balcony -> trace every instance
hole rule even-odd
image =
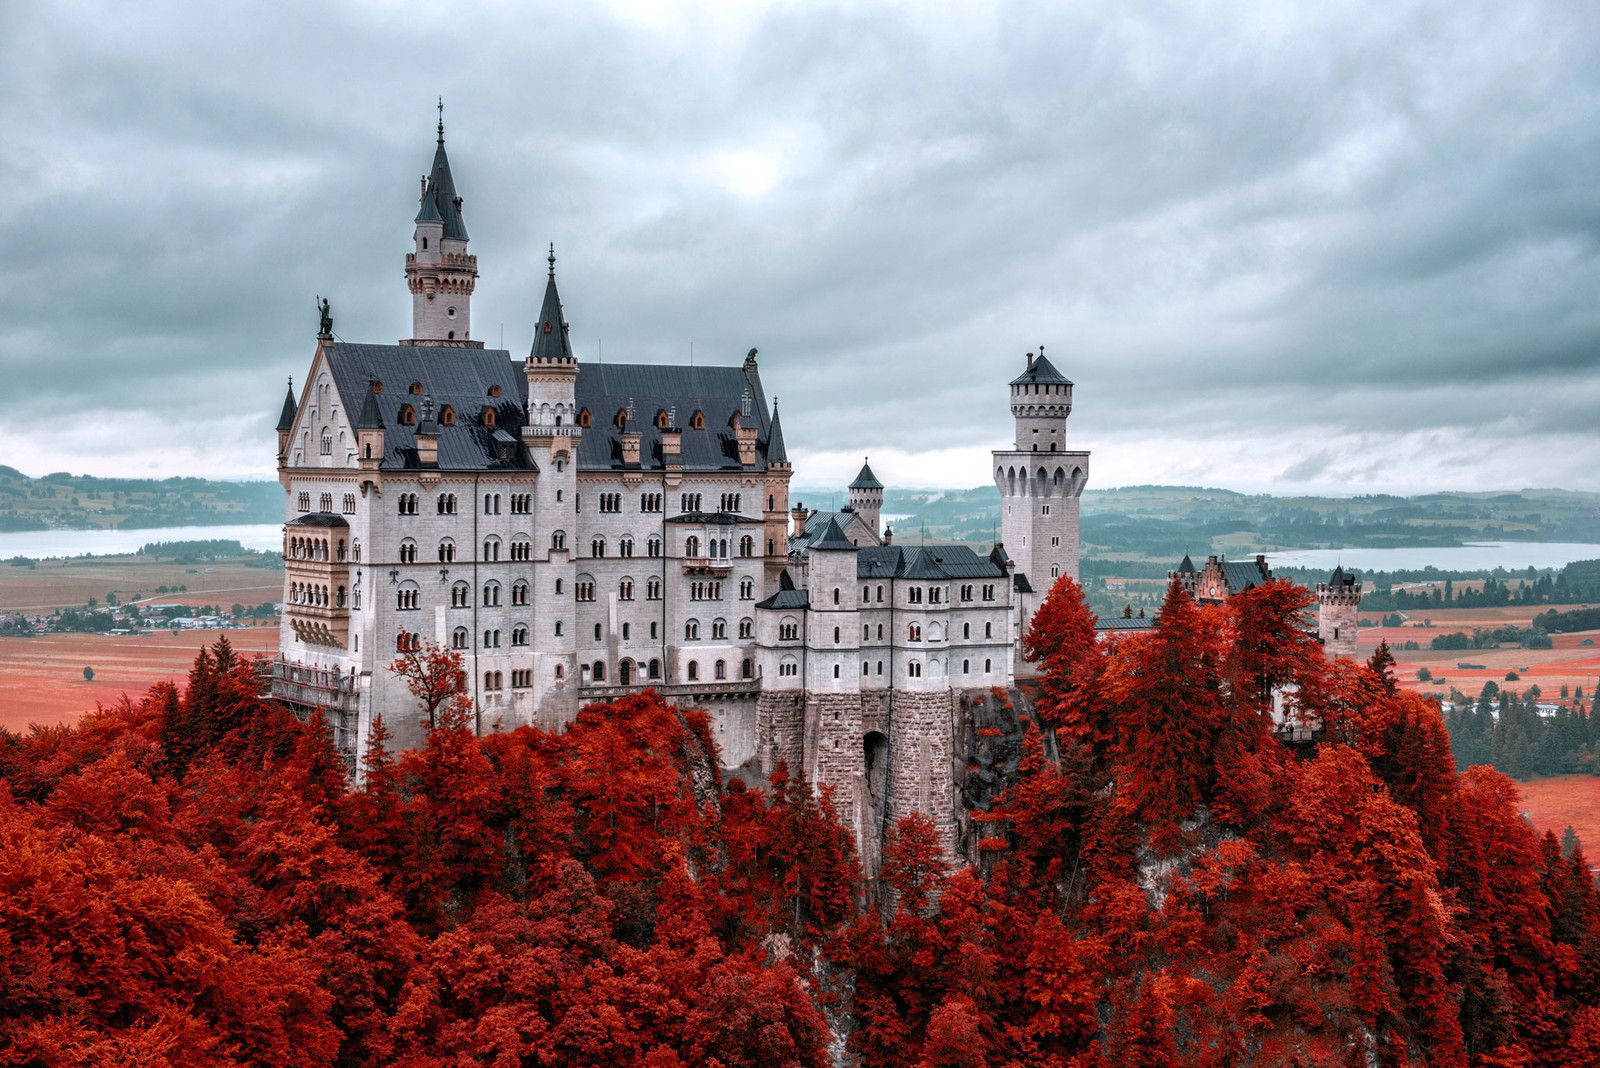
[[[720,576],[730,574],[733,568],[733,561],[727,558],[687,557],[682,560],[683,571],[687,574],[706,574]]]
[[[349,609],[344,607],[287,603],[283,607],[284,613],[297,637],[309,644],[325,645],[342,648],[347,644],[349,632]]]
[[[667,699],[680,698],[694,699],[757,696],[760,691],[759,679],[739,679],[675,684],[647,681],[632,685],[610,684],[581,684],[578,691],[581,700],[588,702],[606,701],[652,689]]]
[[[359,692],[355,676],[330,669],[289,663],[280,658],[272,662],[264,680],[271,697],[292,704],[308,708],[318,707],[348,714],[357,713],[359,705]]]

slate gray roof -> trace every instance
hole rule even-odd
[[[460,198],[456,193],[444,145],[442,124],[441,123],[431,171],[425,186],[416,222],[443,222],[443,237],[464,241],[469,240],[460,209]]]
[[[590,426],[582,435],[578,458],[581,470],[623,469],[621,433],[613,421],[619,409],[635,408],[627,429],[641,433],[639,468],[656,471],[664,467],[656,419],[657,411],[674,412],[681,431],[681,458],[685,471],[740,470],[737,439],[729,417],[741,410],[746,390],[751,396],[749,419],[757,429],[756,470],[765,470],[771,454],[771,427],[758,371],[740,366],[704,366],[600,363],[581,363],[575,392],[579,407],[590,412]],[[695,429],[690,423],[695,410],[704,414],[704,429]]]
[[[857,578],[883,578],[933,580],[984,578],[1003,578],[1006,572],[993,558],[980,556],[968,546],[956,544],[910,546],[869,546],[859,550],[857,561]]]
[[[1095,626],[1096,631],[1135,631],[1151,629],[1156,625],[1156,620],[1152,618],[1131,618],[1113,617],[1097,619]]]
[[[380,425],[386,428],[383,470],[415,467],[415,427],[400,424],[401,405],[409,404],[420,420],[423,396],[409,394],[412,383],[419,381],[440,412],[446,404],[455,410],[455,426],[439,426],[439,469],[444,470],[526,469],[532,466],[515,436],[523,425],[527,383],[521,365],[505,350],[437,346],[383,345],[335,342],[327,346],[328,362],[345,410],[358,413],[355,426]],[[755,470],[765,470],[771,429],[758,371],[740,366],[700,366],[591,363],[580,365],[575,391],[578,405],[591,411],[591,426],[582,433],[578,453],[579,470],[623,469],[620,432],[612,421],[617,411],[633,403],[636,413],[628,428],[641,432],[641,470],[660,470],[663,466],[655,412],[676,409],[681,425],[681,455],[685,471],[743,470],[730,417],[741,408],[747,390],[751,398],[751,419],[758,432]],[[481,414],[486,406],[494,407],[496,426],[484,427]],[[705,415],[703,430],[687,425],[697,409]],[[381,394],[371,395],[370,382],[381,383]],[[495,385],[500,396],[488,396]]]
[[[1241,562],[1231,561],[1222,561],[1220,565],[1229,589],[1230,593],[1237,593],[1263,583],[1268,580],[1254,560]]]
[[[1358,575],[1355,571],[1346,572],[1339,564],[1328,578],[1328,586],[1345,586],[1354,585],[1358,580]]]
[[[369,384],[365,399],[355,424],[355,429],[383,429],[384,424],[380,412],[376,396]]]
[[[1180,574],[1195,574],[1196,570],[1190,556],[1185,554],[1176,571]]]
[[[767,460],[768,464],[784,463],[788,462],[780,423],[776,396],[773,401],[767,447]]]
[[[348,528],[349,522],[338,514],[327,512],[316,512],[302,515],[289,521],[286,525],[291,526],[333,528]]]
[[[336,342],[327,346],[328,363],[345,410],[360,412],[358,424],[368,418],[367,395],[386,429],[381,469],[389,470],[416,467],[415,426],[402,425],[399,416],[402,406],[409,405],[420,420],[422,396],[409,393],[412,383],[419,381],[438,406],[450,405],[456,413],[455,426],[439,426],[437,467],[442,470],[532,469],[523,449],[495,448],[494,430],[520,427],[527,380],[505,350],[433,346],[381,345]],[[486,427],[481,417],[486,406],[494,408],[497,427]],[[370,384],[374,380],[382,386],[380,394],[371,395]],[[498,386],[501,395],[490,398],[490,388]]]
[[[288,389],[277,426],[277,430],[282,431],[292,430],[297,411],[297,407],[291,383]]]
[[[762,525],[763,519],[750,517],[728,512],[687,512],[666,518],[664,522],[718,525]]]
[[[1042,353],[1033,360],[1032,367],[1009,383],[1013,386],[1029,384],[1059,384],[1072,385],[1072,382],[1059,372]]]
[[[775,609],[804,610],[809,608],[809,599],[807,591],[797,589],[789,572],[786,568],[779,574],[779,589],[772,595],[756,604],[757,609]]]
[[[820,538],[812,542],[809,547],[812,550],[835,551],[835,550],[852,551],[856,548],[844,534],[836,517],[832,517],[829,521]]]
[[[553,247],[549,257],[550,270],[540,315],[535,327],[535,334],[531,352],[531,356],[544,358],[559,357],[571,358],[573,354],[554,275],[554,256]]]
[[[849,489],[883,490],[884,486],[877,478],[866,461],[864,460],[863,466],[853,482],[849,485]]]

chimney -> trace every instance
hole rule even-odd
[[[641,441],[641,434],[637,431],[626,431],[621,435],[622,453],[622,460],[625,465],[636,466],[640,465]]]
[[[807,515],[806,510],[802,502],[796,502],[791,511],[791,537],[800,538],[803,534]]]
[[[739,461],[742,466],[749,467],[756,465],[757,430],[752,421],[743,416],[737,417],[736,431]]]
[[[892,544],[893,533],[892,532],[892,528],[886,525],[883,532],[882,544],[886,546]]]

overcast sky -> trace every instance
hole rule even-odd
[[[1039,343],[1077,386],[1069,440],[1094,451],[1091,484],[1200,483],[1250,490],[1338,492],[1600,485],[1600,6],[1591,0],[1539,2],[812,5],[558,5],[547,10],[434,3],[169,5],[0,4],[6,75],[0,82],[0,370],[0,460],[28,472],[273,477],[274,424],[286,376],[304,374],[315,346],[314,294],[328,294],[345,340],[394,341],[411,331],[402,266],[441,93],[452,165],[481,272],[473,312],[476,336],[526,354],[551,240],[579,358],[651,362],[734,362],[758,345],[767,393],[779,395],[798,484],[845,482],[868,452],[879,475],[899,486],[978,486],[1010,428],[1004,385]]]

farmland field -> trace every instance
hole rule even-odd
[[[19,731],[32,723],[49,724],[71,722],[100,703],[110,704],[124,693],[136,698],[155,682],[182,678],[201,647],[213,643],[224,633],[240,653],[270,653],[276,649],[278,633],[275,626],[221,631],[197,630],[116,635],[60,633],[28,638],[0,637],[0,727]],[[84,680],[83,667],[94,668],[93,681]]]
[[[0,565],[0,612],[47,613],[56,609],[83,606],[91,597],[103,603],[110,592],[126,603],[139,593],[146,602],[193,605],[216,604],[226,609],[234,603],[252,606],[281,598],[282,571],[235,562],[178,563],[131,556],[42,561],[32,567]],[[188,587],[185,593],[156,594],[157,587]]]
[[[1593,864],[1600,856],[1600,777],[1584,775],[1566,775],[1518,783],[1522,796],[1524,810],[1540,833],[1551,831],[1559,837],[1566,826],[1571,825],[1584,845],[1586,854]]]

